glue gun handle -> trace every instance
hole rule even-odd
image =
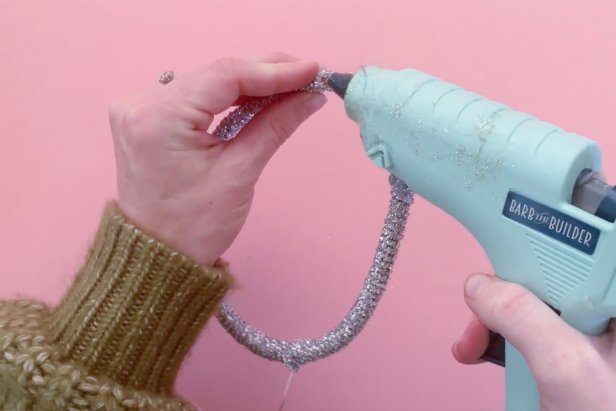
[[[540,411],[539,397],[538,392],[534,378],[523,356],[508,342],[499,334],[491,331],[490,331],[490,338],[488,347],[481,358],[489,362],[506,367],[506,411]],[[561,315],[560,311],[547,304],[556,314]]]
[[[540,404],[538,390],[533,376],[524,357],[507,341],[505,345],[506,363],[506,411],[540,411]]]

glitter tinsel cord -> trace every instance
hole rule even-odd
[[[337,352],[348,345],[362,330],[372,315],[386,288],[408,217],[409,208],[413,201],[413,193],[405,183],[392,175],[390,176],[391,196],[389,208],[376,250],[374,259],[359,296],[350,310],[337,327],[318,339],[300,339],[293,341],[282,340],[271,337],[242,319],[228,302],[223,302],[217,317],[222,326],[241,344],[257,355],[267,359],[281,362],[293,371],[299,370],[304,364],[321,359]],[[234,138],[245,125],[261,110],[266,106],[277,100],[280,96],[271,96],[254,100],[234,111],[221,122],[214,133],[225,141]],[[308,92],[322,92],[330,90],[327,84],[328,71],[322,70],[313,83],[301,90]]]
[[[231,140],[237,136],[243,127],[249,123],[263,108],[276,101],[285,94],[278,94],[278,95],[256,98],[234,110],[222,120],[215,130],[213,134],[225,141]],[[320,70],[315,80],[305,87],[298,91],[313,93],[321,93],[331,90],[327,83],[327,79],[332,72],[327,70]]]

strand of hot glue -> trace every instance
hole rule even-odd
[[[281,362],[294,372],[298,371],[304,364],[318,360],[333,354],[344,348],[359,334],[373,314],[386,288],[404,231],[407,221],[410,207],[413,202],[413,193],[404,182],[392,175],[389,180],[391,188],[391,198],[383,229],[380,236],[372,266],[367,275],[360,293],[354,304],[338,326],[319,338],[290,341],[273,338],[248,323],[240,317],[229,303],[223,302],[217,317],[222,326],[233,336],[235,340],[257,355],[267,359]],[[268,105],[279,99],[280,95],[276,95],[253,100],[238,108],[221,121],[214,134],[226,141],[235,137],[246,124],[260,111]],[[331,72],[322,70],[311,84],[301,90],[307,92],[319,92],[332,91],[326,82]]]

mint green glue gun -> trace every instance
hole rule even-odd
[[[603,333],[612,317],[616,317],[616,237],[614,223],[616,216],[616,190],[604,181],[601,171],[601,153],[595,142],[480,96],[416,70],[393,71],[369,66],[353,74],[332,73],[328,83],[344,101],[347,115],[359,125],[362,142],[371,160],[402,180],[417,193],[458,220],[471,232],[484,249],[499,278],[523,285],[556,311],[569,324],[585,334],[598,335]],[[534,379],[523,357],[513,346],[505,342],[502,357],[492,354],[495,363],[501,361],[506,368],[506,411],[539,411],[539,397]]]

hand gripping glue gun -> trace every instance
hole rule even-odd
[[[601,156],[598,146],[592,141],[443,81],[415,70],[392,71],[368,66],[355,74],[333,73],[328,83],[344,101],[347,115],[359,125],[362,142],[370,159],[405,182],[417,193],[455,218],[469,230],[483,247],[495,271],[500,278],[523,285],[559,313],[567,323],[588,335],[599,335],[605,330],[610,319],[616,316],[616,237],[614,223],[616,216],[616,191],[604,181],[601,172]],[[539,400],[535,382],[523,357],[512,345],[505,343],[503,363],[506,361],[506,411],[539,411]]]

